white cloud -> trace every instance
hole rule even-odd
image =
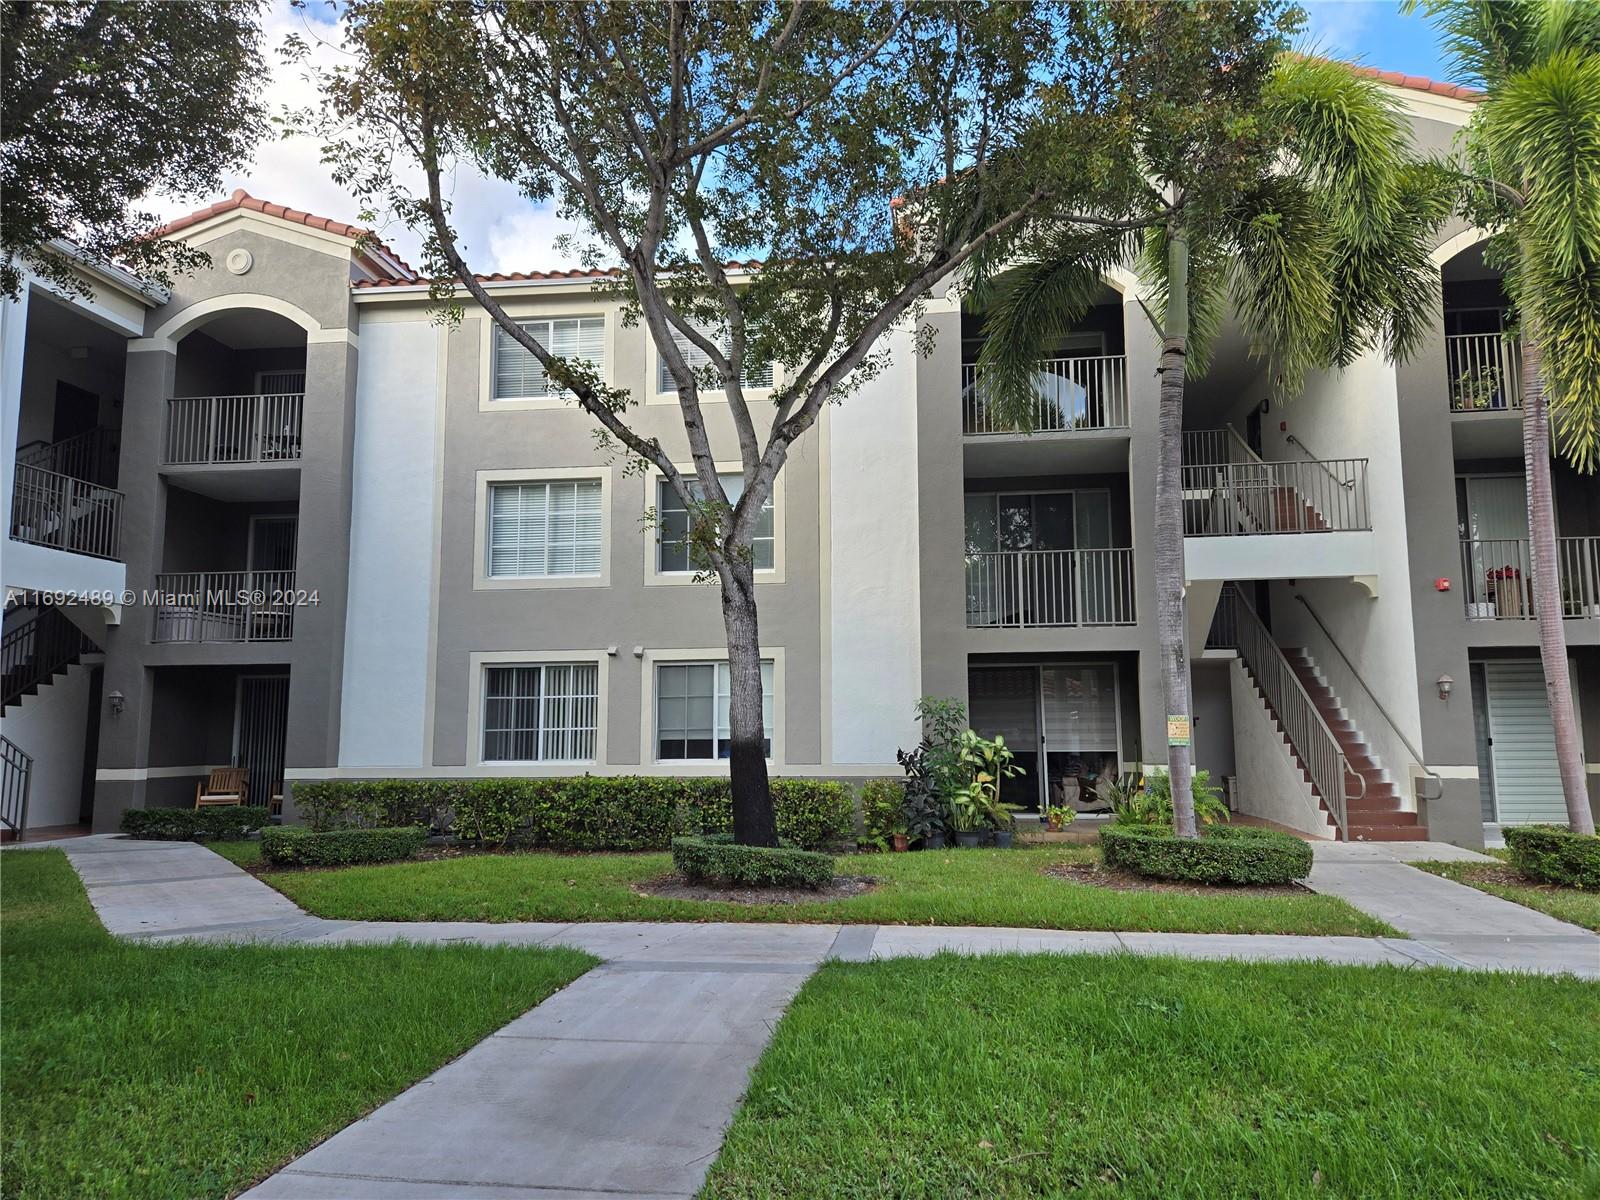
[[[451,185],[452,213],[467,261],[480,273],[562,268],[578,265],[578,255],[571,249],[557,249],[556,240],[573,231],[570,223],[559,218],[552,203],[535,204],[519,194],[513,186],[462,167]],[[163,220],[180,216],[242,188],[255,197],[337,220],[359,224],[360,204],[335,182],[320,160],[320,147],[313,138],[269,138],[259,146],[251,164],[226,176],[221,195],[195,202],[192,198],[153,197],[148,204]],[[283,63],[276,50],[292,32],[311,45],[310,63],[326,68],[342,59],[338,32],[324,6],[296,10],[282,0],[275,0],[263,17],[269,76],[262,93],[269,113],[311,106],[317,99],[316,85],[306,77],[308,65]],[[420,238],[399,223],[379,221],[377,232],[400,256],[416,265],[420,257]],[[421,185],[420,171],[403,176],[409,184]]]
[[[1305,4],[1308,19],[1304,35],[1316,52],[1351,61],[1362,59],[1363,36],[1375,14],[1375,0],[1312,0]]]

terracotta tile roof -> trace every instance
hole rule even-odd
[[[234,191],[229,198],[173,220],[156,230],[153,236],[166,236],[235,210],[253,211],[351,239],[369,239],[369,244],[382,255],[363,255],[366,264],[388,282],[405,283],[416,281],[417,273],[386,244],[373,238],[369,230],[253,197],[241,188]]]
[[[497,272],[489,274],[474,274],[474,279],[482,283],[531,282],[612,278],[621,275],[618,268],[603,269],[577,269],[546,271]],[[431,279],[415,278],[410,280],[393,279],[360,280],[352,282],[352,287],[362,289],[427,285],[433,283]],[[754,271],[762,265],[759,260],[738,261],[731,260],[722,264],[726,269],[737,271]]]
[[[1349,64],[1352,70],[1387,84],[1403,88],[1470,102],[1478,102],[1485,98],[1485,92],[1461,85],[1436,81],[1425,77],[1405,74],[1356,64]]]

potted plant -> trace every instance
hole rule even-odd
[[[1519,617],[1523,615],[1523,609],[1521,581],[1522,575],[1520,569],[1511,564],[1487,571],[1488,584],[1498,615],[1502,617]]]
[[[962,848],[976,848],[981,844],[987,816],[981,797],[981,785],[976,780],[964,791],[952,794],[950,808],[950,824],[955,833],[957,845]]]
[[[957,803],[962,807],[961,821],[971,820],[970,831],[976,836],[986,827],[995,830],[997,844],[1001,844],[999,835],[1004,830],[1006,846],[1011,843],[1014,806],[1000,801],[1001,780],[1023,773],[1011,763],[1014,757],[1001,735],[990,741],[968,728],[961,735],[959,743],[959,761],[970,778],[966,786],[956,792],[953,813]],[[960,836],[964,826],[953,819],[961,845],[970,844]]]
[[[890,834],[891,847],[894,852],[901,853],[909,850],[910,840],[904,820],[902,819],[891,829]]]
[[[1074,821],[1077,814],[1071,807],[1064,804],[1055,804],[1048,807],[1045,814],[1045,822],[1047,830],[1051,832],[1061,832]]]
[[[1020,810],[1020,806],[1001,801],[997,806],[999,813],[994,829],[994,843],[997,849],[1009,849],[1013,847],[1015,832],[1015,813]]]
[[[920,842],[924,849],[943,849],[945,841],[945,807],[941,801],[928,769],[928,743],[925,738],[923,743],[911,752],[897,751],[897,759],[906,773],[903,795],[902,819],[900,823],[909,842]]]

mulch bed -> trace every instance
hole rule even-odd
[[[633,886],[632,890],[639,894],[671,899],[724,902],[749,905],[782,905],[811,903],[848,898],[861,895],[873,890],[877,881],[871,877],[855,876],[835,876],[830,885],[823,889],[732,887],[688,883],[680,874],[675,872],[660,878]]]
[[[1483,863],[1471,863],[1463,866],[1458,877],[1462,881],[1500,886],[1521,888],[1558,895],[1570,893],[1582,894],[1581,890],[1543,882],[1527,877],[1508,865],[1499,865]]]
[[[1071,882],[1120,891],[1145,891],[1205,896],[1209,895],[1286,896],[1312,894],[1309,889],[1298,883],[1263,886],[1233,885],[1212,885],[1151,879],[1126,871],[1108,868],[1098,863],[1063,863],[1046,867],[1044,874]]]

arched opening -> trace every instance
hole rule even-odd
[[[169,399],[164,462],[169,465],[283,462],[299,460],[306,370],[306,331],[281,314],[257,309],[230,309],[216,313],[188,330],[178,341],[173,396]]]
[[[1484,260],[1484,241],[1457,252],[1441,268],[1446,365],[1451,411],[1461,412],[1514,410],[1521,408],[1520,364],[1510,318],[1510,302],[1504,290],[1502,273]]]

